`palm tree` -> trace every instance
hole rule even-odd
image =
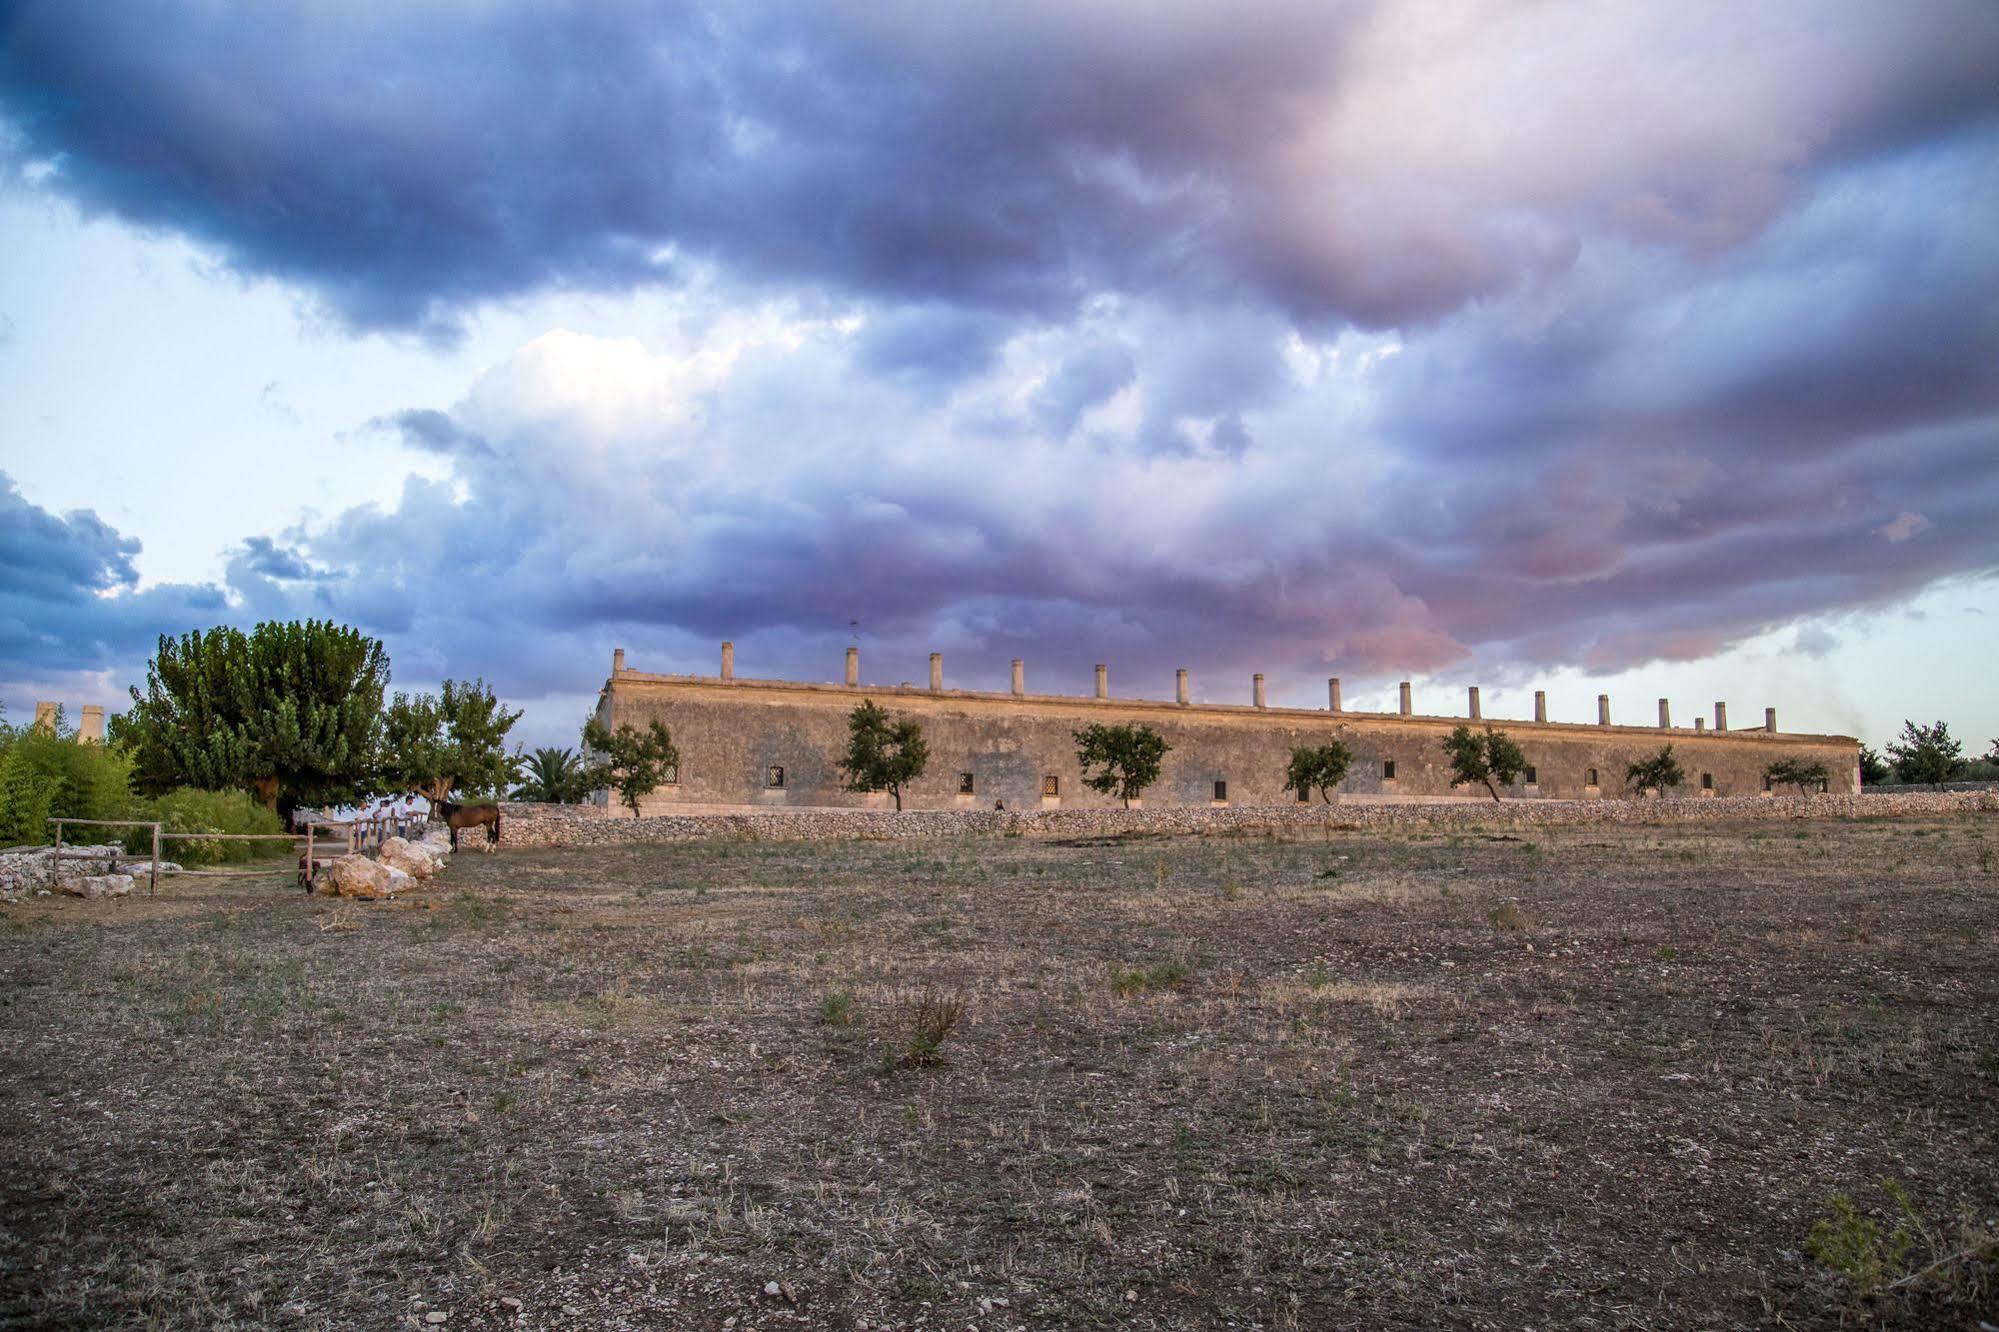
[[[543,803],[578,803],[586,794],[585,785],[587,778],[583,764],[572,749],[545,747],[536,749],[524,763],[524,784],[513,793],[516,800]]]

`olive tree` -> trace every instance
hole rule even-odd
[[[637,819],[640,815],[639,798],[657,788],[679,764],[679,755],[666,725],[654,718],[643,732],[629,723],[621,723],[613,730],[594,717],[586,722],[582,736],[583,745],[598,758],[592,774],[617,794]]]
[[[1441,743],[1451,763],[1454,783],[1483,784],[1496,802],[1501,799],[1498,787],[1511,785],[1524,772],[1526,765],[1524,751],[1503,732],[1487,726],[1482,734],[1475,732],[1467,725],[1459,725]]]
[[[1353,756],[1349,748],[1341,741],[1335,740],[1320,746],[1299,746],[1292,749],[1285,779],[1287,788],[1298,791],[1302,800],[1316,789],[1323,803],[1330,803],[1330,794],[1345,778],[1351,766]]]
[[[927,747],[920,724],[910,719],[892,719],[886,711],[867,699],[849,714],[849,747],[839,765],[848,775],[845,790],[868,793],[886,791],[892,795],[897,812],[901,810],[903,786],[921,776],[927,764]]]
[[[1125,807],[1159,779],[1163,756],[1171,749],[1160,735],[1144,724],[1092,725],[1073,733],[1086,785],[1102,793],[1119,795]],[[1103,770],[1093,775],[1087,770],[1097,766]]]

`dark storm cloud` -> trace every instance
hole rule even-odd
[[[1254,290],[1300,319],[1382,326],[1429,320],[1571,266],[1591,232],[1712,254],[1751,236],[1795,196],[1803,168],[1877,155],[1991,114],[1999,19],[1985,3],[1774,9],[1757,44],[1698,14],[1541,9],[1511,21],[1379,4],[1274,3],[1246,14],[1205,6],[1027,4],[991,10],[919,4],[728,6],[291,7],[146,3],[82,7],[50,1],[11,6],[0,32],[0,98],[21,159],[55,161],[48,185],[88,207],[205,240],[241,269],[302,284],[353,325],[448,332],[473,303],[550,286],[614,289],[677,279],[686,260],[712,261],[750,282],[815,284],[886,299],[1056,313],[1095,290],[1171,291],[1193,300]],[[1614,86],[1589,78],[1511,84],[1520,45],[1568,44],[1589,69],[1643,60]],[[1680,80],[1698,74],[1709,103],[1691,113]],[[1433,122],[1447,94],[1476,125]]]
[[[220,590],[206,586],[161,585],[140,592],[132,561],[141,547],[87,510],[57,516],[23,498],[11,478],[0,472],[0,680],[40,678],[52,673],[100,670],[144,662],[159,633],[215,624],[227,608]]]

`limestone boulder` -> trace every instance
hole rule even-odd
[[[133,891],[134,881],[131,875],[122,874],[83,876],[62,879],[60,885],[64,892],[74,896],[91,899],[129,895]]]
[[[377,855],[378,863],[407,874],[410,878],[419,882],[427,881],[436,874],[441,862],[422,843],[412,843],[400,837],[393,837],[384,843]]]
[[[405,885],[413,881],[406,875],[357,853],[331,859],[318,871],[313,880],[314,891],[325,895],[370,900],[391,898],[398,889],[395,881],[399,876]]]

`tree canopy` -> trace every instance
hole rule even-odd
[[[593,766],[593,777],[617,792],[636,819],[640,815],[639,798],[662,785],[671,770],[677,772],[680,757],[666,725],[654,718],[643,732],[629,723],[621,723],[613,730],[593,716],[585,724],[582,737],[584,746],[598,757],[599,762]]]
[[[483,679],[468,681],[444,680],[437,695],[396,693],[384,714],[381,759],[376,779],[384,788],[419,792],[435,803],[457,789],[482,795],[502,793],[513,780],[520,761],[519,750],[508,753],[505,737],[523,713],[506,709]]]
[[[1950,737],[1946,722],[1939,720],[1927,727],[1906,719],[1900,737],[1885,747],[1898,776],[1905,782],[1929,784],[1938,787],[1958,777],[1966,767],[1962,756],[1962,742]]]
[[[1649,788],[1664,792],[1681,784],[1685,778],[1684,771],[1673,755],[1673,746],[1669,744],[1662,747],[1658,754],[1628,765],[1626,777],[1627,784],[1639,791]]]
[[[1161,736],[1144,724],[1092,725],[1073,733],[1086,785],[1102,793],[1119,795],[1125,807],[1159,778],[1163,756],[1170,748]],[[1088,769],[1101,766],[1102,771],[1092,776]]]
[[[1287,788],[1298,791],[1302,799],[1307,797],[1316,789],[1323,803],[1330,803],[1330,794],[1345,778],[1351,766],[1353,755],[1343,741],[1335,740],[1319,746],[1301,746],[1292,748],[1285,779]]]
[[[583,803],[592,787],[592,773],[574,751],[567,748],[539,747],[522,762],[521,773],[524,783],[513,793],[516,800],[556,804]]]
[[[866,699],[849,714],[849,749],[838,765],[848,774],[845,790],[860,792],[888,791],[893,797],[896,810],[902,810],[902,788],[922,774],[927,764],[927,747],[920,724],[910,719],[892,719],[885,710]]]
[[[131,746],[135,787],[155,795],[186,785],[212,790],[243,789],[282,813],[299,803],[335,803],[357,797],[371,782],[381,734],[383,690],[390,676],[383,644],[351,627],[311,620],[261,623],[247,634],[228,626],[159,639],[157,654],[148,667],[146,693],[131,689],[133,706],[119,721],[115,737]]]
[[[1484,785],[1495,801],[1502,799],[1498,787],[1511,785],[1526,768],[1524,752],[1504,733],[1487,725],[1482,735],[1466,725],[1459,725],[1441,743],[1451,763],[1454,782]]]
[[[1799,759],[1787,758],[1774,761],[1765,767],[1764,777],[1772,786],[1795,785],[1801,794],[1817,790],[1829,781],[1830,773],[1826,764],[1821,761],[1808,762]]]
[[[1859,749],[1858,763],[1862,784],[1869,786],[1880,785],[1888,780],[1891,774],[1891,769],[1878,752],[1869,746],[1861,745]]]

